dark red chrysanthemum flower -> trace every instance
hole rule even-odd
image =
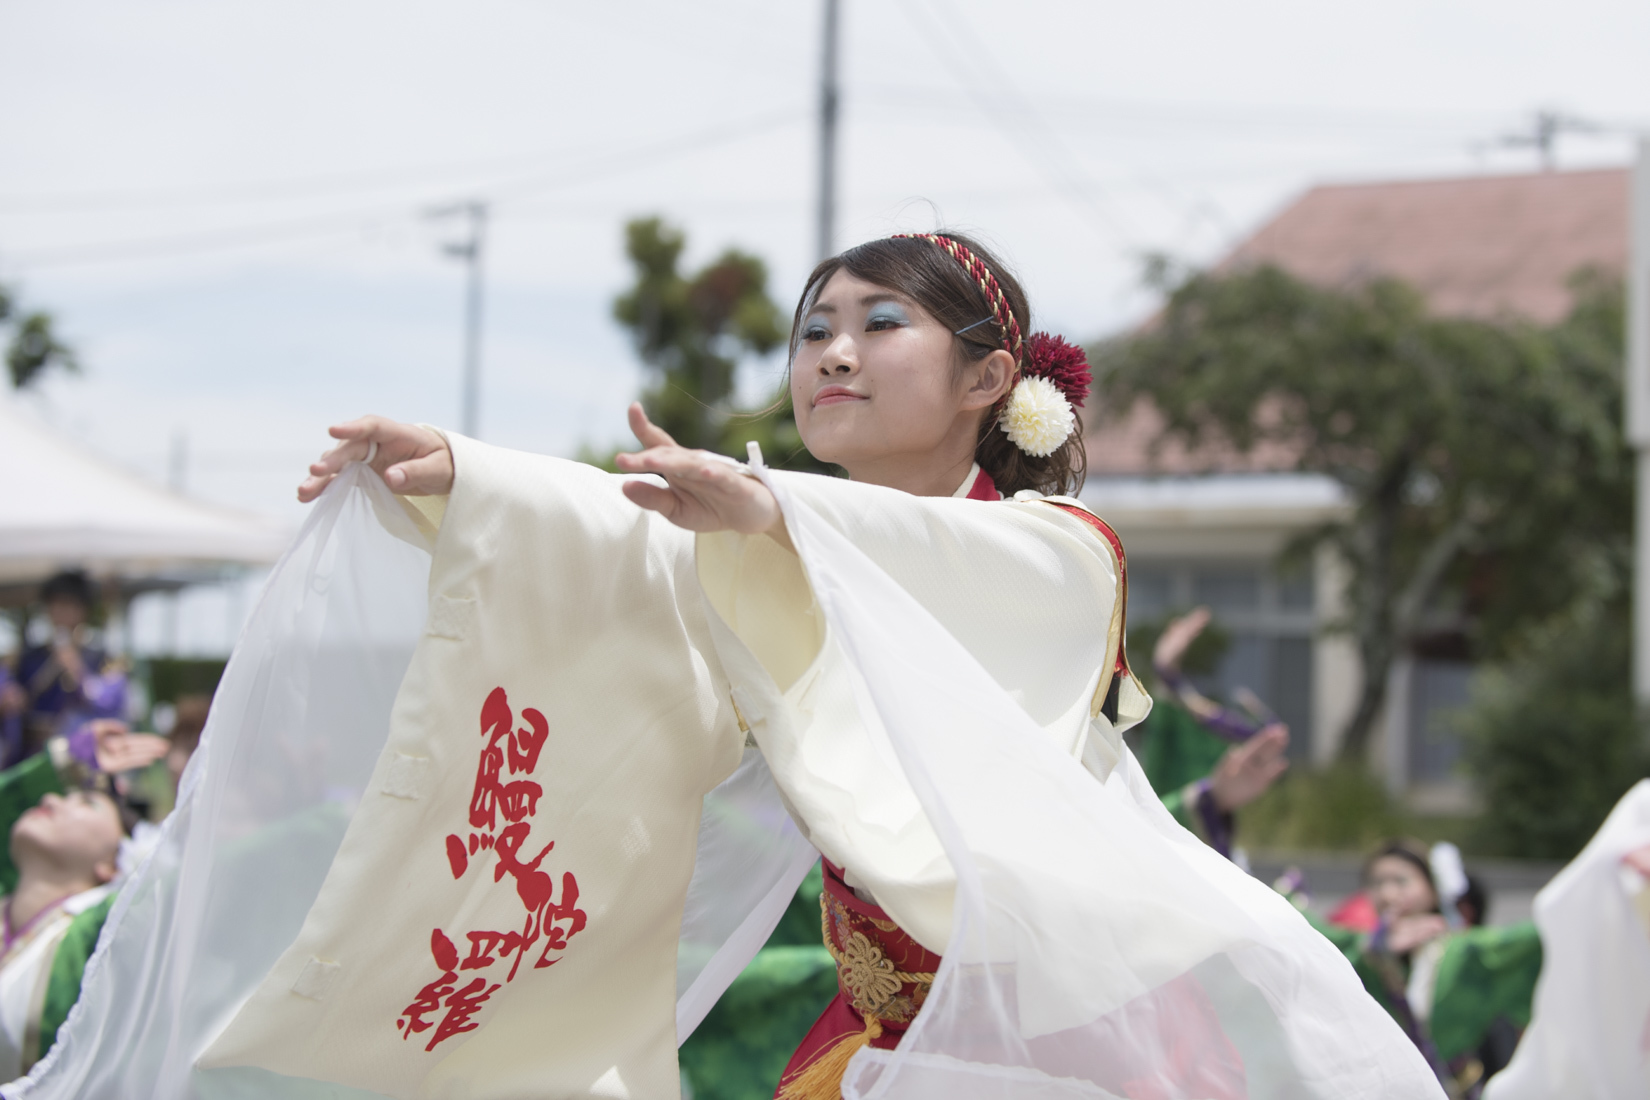
[[[1082,348],[1068,342],[1061,337],[1044,332],[1036,332],[1027,341],[1024,362],[1025,373],[1049,380],[1065,395],[1074,408],[1081,408],[1089,392],[1092,376],[1086,354]]]

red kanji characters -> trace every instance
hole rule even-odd
[[[436,1044],[454,1035],[475,1030],[479,1025],[470,1019],[500,986],[496,983],[489,986],[485,978],[477,978],[462,989],[448,996],[445,1002],[448,1010],[437,1027],[436,1032],[426,1047],[426,1051],[432,1050]]]
[[[480,731],[486,742],[480,755],[468,818],[472,830],[467,842],[455,833],[445,837],[446,856],[455,881],[467,872],[471,858],[490,848],[495,854],[494,883],[511,874],[527,915],[521,932],[469,931],[470,953],[461,961],[453,943],[438,929],[432,930],[431,952],[443,975],[425,986],[396,1022],[404,1037],[435,1027],[426,1052],[447,1038],[478,1028],[472,1017],[501,985],[479,977],[457,990],[458,971],[486,969],[512,955],[514,960],[504,982],[513,981],[527,952],[542,938],[546,943],[533,969],[555,965],[551,953],[566,950],[569,940],[586,926],[588,916],[577,906],[579,891],[574,873],[563,872],[560,902],[556,902],[554,878],[539,866],[555,846],[552,840],[528,863],[520,860],[521,847],[527,842],[543,788],[527,778],[503,782],[506,767],[510,776],[532,774],[548,739],[549,725],[541,711],[524,707],[521,716],[527,726],[518,729],[503,687],[491,691],[481,709]],[[444,1006],[447,1011],[438,1024],[424,1018]],[[497,829],[500,814],[507,824]]]
[[[439,929],[434,929],[431,938],[431,950],[437,964],[443,971],[442,976],[422,989],[416,999],[403,1010],[397,1024],[405,1039],[434,1027],[436,1032],[424,1049],[429,1052],[440,1042],[454,1035],[474,1030],[479,1026],[470,1019],[500,985],[495,983],[489,988],[485,979],[477,978],[460,990],[454,991],[459,963],[457,949]],[[423,1017],[440,1009],[444,1005],[448,1009],[438,1024],[433,1024]]]
[[[425,985],[413,1002],[405,1008],[397,1022],[398,1029],[402,1030],[404,1039],[428,1029],[433,1025],[423,1015],[440,1009],[442,999],[452,992],[459,963],[457,949],[438,927],[431,932],[431,951],[437,965],[444,973],[435,981]]]

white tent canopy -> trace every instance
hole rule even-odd
[[[0,585],[37,580],[62,567],[81,567],[99,577],[131,577],[192,570],[222,564],[264,565],[275,561],[292,535],[285,525],[254,514],[202,503],[159,487],[91,453],[40,422],[10,398],[0,397]]]

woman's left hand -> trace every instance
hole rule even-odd
[[[676,525],[697,532],[734,531],[746,534],[769,533],[783,543],[788,543],[779,506],[771,491],[760,481],[744,473],[738,465],[709,452],[681,447],[662,429],[651,423],[639,403],[630,405],[629,424],[644,449],[637,453],[619,453],[614,460],[621,472],[660,474],[667,480],[668,488],[641,481],[627,481],[622,490],[636,505],[656,511]]]

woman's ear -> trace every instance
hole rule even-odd
[[[1010,390],[1015,379],[1014,360],[1011,354],[1005,350],[999,349],[992,352],[984,358],[971,364],[965,376],[966,381],[962,407],[969,410],[991,407]]]

